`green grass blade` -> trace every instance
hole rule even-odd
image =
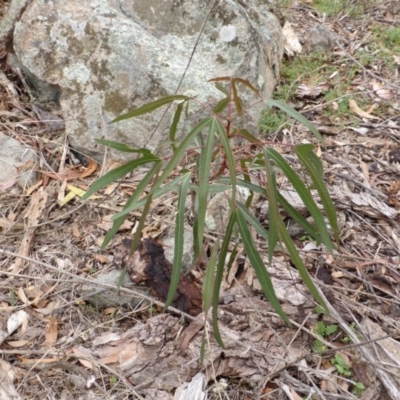
[[[257,144],[261,144],[262,143],[259,138],[258,138],[253,135],[248,131],[245,129],[240,129],[237,134],[237,136],[240,136],[246,139],[251,143]]]
[[[131,148],[125,144],[118,142],[107,140],[100,139],[96,139],[96,142],[103,145],[117,150],[123,152],[134,153],[138,153],[140,154],[149,156],[153,155],[150,150],[143,148],[136,149],[132,148]]]
[[[171,305],[178,286],[181,273],[184,242],[184,232],[185,210],[186,201],[189,184],[191,180],[191,173],[187,172],[184,176],[179,194],[178,203],[178,208],[176,218],[174,248],[174,255],[171,278],[167,299],[164,307],[164,311]]]
[[[279,228],[279,233],[282,240],[290,256],[291,260],[296,267],[304,283],[319,304],[323,307],[325,311],[329,314],[329,311],[327,306],[323,299],[320,295],[312,280],[301,258],[295,245],[287,231],[285,226],[282,220],[278,220]]]
[[[243,110],[242,106],[242,102],[238,95],[237,87],[236,86],[234,82],[234,80],[232,80],[231,85],[232,89],[232,93],[235,106],[238,113],[239,114],[241,114]]]
[[[338,229],[336,210],[326,186],[323,181],[323,174],[321,173],[322,163],[309,145],[300,145],[295,147],[295,151],[297,155],[309,174],[313,182],[313,184],[319,195],[330,225],[332,228],[337,246],[339,243],[339,227]]]
[[[291,325],[287,316],[284,312],[275,293],[269,274],[258,252],[255,247],[245,220],[241,213],[237,213],[237,222],[245,250],[250,262],[256,273],[258,279],[265,295],[273,308],[284,321],[289,325]]]
[[[214,120],[212,117],[203,120],[194,128],[193,128],[179,144],[170,160],[165,167],[161,175],[153,186],[153,191],[159,188],[168,178],[179,163],[190,145],[194,140],[197,135],[203,130],[210,127]]]
[[[226,158],[228,166],[230,177],[230,181],[232,192],[232,196],[231,209],[233,209],[236,201],[236,191],[237,181],[235,163],[234,155],[230,145],[229,139],[226,131],[224,127],[219,120],[216,120],[218,135],[221,142],[224,148]]]
[[[180,103],[177,107],[170,129],[169,137],[171,142],[172,150],[175,151],[176,147],[175,143],[174,145],[178,125],[180,120],[183,108],[184,103]]]
[[[225,98],[221,100],[220,100],[215,107],[214,106],[213,112],[217,114],[221,113],[227,106],[229,103],[229,98]]]
[[[215,82],[215,87],[227,97],[229,98],[230,95],[229,92],[224,86],[217,82]]]
[[[268,99],[265,102],[267,106],[272,107],[277,107],[283,111],[289,116],[295,119],[307,127],[314,135],[320,142],[325,148],[326,146],[325,141],[313,124],[308,120],[304,116],[298,112],[292,107],[286,103],[278,100]]]
[[[223,192],[227,190],[231,190],[233,186],[229,185],[214,184],[210,184],[209,187],[209,193],[212,194]],[[193,191],[197,192],[199,188],[198,185],[194,185],[192,183],[189,187],[190,190],[195,190]]]
[[[268,258],[270,264],[278,241],[278,227],[277,222],[280,218],[277,201],[277,189],[275,175],[271,164],[268,157],[268,149],[264,149],[264,163],[266,174],[267,181],[266,185],[266,189],[268,201],[269,209],[269,224],[268,247]]]
[[[249,224],[251,224],[255,229],[258,234],[266,240],[268,240],[269,233],[268,232],[261,224],[258,218],[257,218],[248,210],[246,206],[239,202],[237,202],[238,211],[239,211]]]
[[[126,202],[124,208],[128,208],[137,201],[157,171],[162,161],[157,161],[151,169],[139,183],[133,193],[130,197]],[[101,246],[101,250],[104,250],[109,243],[117,232],[123,223],[127,216],[126,214],[114,220],[112,228],[108,231]]]
[[[244,180],[240,179],[236,179],[237,186],[243,187],[249,189],[249,190],[266,196],[267,194],[265,188],[255,184],[247,182]],[[222,184],[228,184],[231,182],[231,178],[226,178],[222,177],[218,179],[218,182]]]
[[[209,310],[213,301],[214,296],[215,284],[215,271],[217,262],[217,255],[219,250],[220,244],[220,239],[218,238],[214,246],[210,257],[207,263],[205,276],[203,284],[203,310],[207,316]]]
[[[319,243],[321,243],[321,238],[315,227],[308,222],[282,195],[278,190],[277,198],[278,202],[293,220],[309,235]]]
[[[186,96],[182,95],[171,95],[157,100],[149,103],[130,111],[127,113],[119,116],[110,122],[114,123],[119,121],[128,119],[146,114],[151,112],[159,108],[176,100],[190,100],[190,98]]]
[[[174,190],[179,190],[181,182],[184,178],[183,175],[176,178],[172,181],[168,183],[154,191],[153,195],[153,199],[159,198],[165,194],[169,191]],[[128,206],[127,203],[124,208],[119,212],[113,215],[112,220],[116,220],[121,217],[125,216],[131,212],[136,210],[144,206],[147,200],[148,195],[140,200],[135,202],[131,202]]]
[[[209,127],[205,145],[202,152],[199,169],[199,185],[197,205],[197,244],[196,251],[194,258],[196,262],[202,249],[205,224],[205,220],[208,202],[210,178],[213,147],[216,131],[216,124],[217,120],[213,119]]]
[[[317,229],[322,241],[331,253],[333,249],[333,245],[330,239],[327,227],[322,213],[318,207],[306,185],[302,181],[282,156],[275,150],[270,148],[266,150],[266,152],[269,158],[273,159],[277,165],[286,176],[302,200],[307,209],[314,219]],[[310,166],[307,156],[302,158],[303,162],[307,163],[307,171]],[[304,154],[300,149],[300,153]]]
[[[82,197],[83,200],[87,199],[96,192],[102,188],[112,183],[131,172],[138,167],[145,164],[152,162],[161,162],[160,158],[153,155],[146,156],[133,160],[125,164],[110,171],[93,183],[86,193]]]
[[[235,209],[230,216],[229,221],[224,234],[224,238],[221,246],[220,251],[215,279],[214,289],[213,308],[212,314],[213,318],[213,326],[214,336],[218,344],[224,349],[224,345],[220,333],[218,323],[218,310],[220,289],[221,287],[227,254],[229,249],[229,245],[233,230],[237,217],[237,212]]]
[[[241,159],[240,161],[241,169],[244,179],[247,183],[251,183],[251,179],[249,174],[248,171],[247,163],[245,159]],[[246,202],[246,208],[249,208],[252,202],[254,196],[254,192],[250,190],[250,194],[247,199]]]
[[[233,83],[237,83],[236,82],[240,83],[244,85],[252,91],[260,98],[262,98],[262,97],[259,91],[248,81],[241,78],[234,78],[232,79]]]

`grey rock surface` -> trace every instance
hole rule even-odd
[[[0,186],[5,183],[11,180],[16,179],[18,183],[22,188],[26,188],[35,183],[36,177],[37,175],[35,171],[36,169],[37,156],[33,149],[0,132]]]
[[[105,149],[94,141],[97,137],[120,141],[135,147],[145,147],[154,150],[168,140],[168,129],[173,113],[168,114],[155,135],[151,136],[165,109],[142,117],[107,125],[115,117],[139,106],[175,92],[209,9],[209,3],[195,0],[178,1],[174,0],[93,0],[89,1],[73,0],[33,0],[14,29],[14,51],[24,66],[39,79],[58,86],[62,92],[60,101],[66,122],[66,132],[72,147],[100,160]],[[194,96],[201,102],[210,102],[222,96],[207,80],[219,76],[234,76],[246,79],[256,86],[266,98],[270,96],[279,74],[281,60],[283,53],[283,40],[278,19],[268,11],[268,3],[255,0],[243,1],[225,0],[217,3],[210,16],[179,93]],[[190,108],[190,120],[182,126],[193,126],[203,111],[200,106]],[[259,104],[251,109],[248,120],[255,128],[263,105]],[[118,159],[122,154],[114,154]]]
[[[117,306],[129,305],[133,307],[137,306],[143,299],[139,297],[134,297],[125,293],[118,293],[118,290],[105,289],[100,286],[83,284],[78,287],[78,291],[81,297],[82,297],[91,304],[99,308],[103,308]],[[97,276],[95,280],[101,284],[115,285],[117,288],[122,270],[111,270],[111,271],[103,273]],[[149,288],[135,285],[130,279],[128,275],[126,275],[122,285],[124,287],[132,289],[147,296],[151,296]]]
[[[32,0],[13,0],[7,8],[5,9],[4,16],[0,21],[0,43],[7,47],[9,40],[11,39],[13,30],[16,22],[20,17],[25,8],[29,5]],[[7,5],[3,6],[7,7]]]

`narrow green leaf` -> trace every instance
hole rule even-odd
[[[174,248],[174,255],[171,278],[167,299],[165,303],[164,311],[171,305],[178,286],[181,273],[184,242],[184,232],[185,210],[186,201],[189,184],[191,180],[191,173],[187,172],[184,177],[181,188],[179,192],[178,204],[178,208],[176,216]]]
[[[277,199],[279,203],[292,219],[309,235],[319,243],[321,243],[321,237],[313,225],[310,224],[278,191]]]
[[[240,83],[244,85],[252,91],[260,98],[262,98],[262,97],[259,91],[248,81],[241,78],[233,78],[233,82],[236,83],[236,82]]]
[[[215,82],[228,81],[230,82],[232,78],[228,76],[226,77],[219,77],[210,79],[206,82]]]
[[[133,153],[137,153],[141,154],[145,156],[154,156],[151,152],[150,150],[143,148],[131,148],[125,144],[118,142],[107,140],[100,139],[96,139],[96,142],[105,146],[116,149],[117,150],[123,152]]]
[[[248,131],[245,129],[240,129],[237,134],[239,136],[243,137],[249,141],[251,143],[258,144],[262,144],[262,143],[259,138],[258,138],[253,135]]]
[[[237,185],[238,186],[246,188],[257,193],[259,193],[263,195],[267,195],[265,188],[255,184],[247,182],[244,180],[240,179],[236,179]],[[218,179],[218,182],[222,184],[227,184],[231,182],[231,178],[226,178],[222,177]]]
[[[296,267],[304,283],[318,303],[322,306],[327,314],[329,314],[329,310],[326,304],[323,299],[319,293],[310,276],[300,256],[296,247],[287,231],[285,226],[282,220],[278,220],[279,228],[279,233],[282,240],[283,241],[293,263]]]
[[[237,222],[245,250],[250,262],[256,273],[258,279],[265,295],[273,308],[284,321],[290,326],[290,322],[287,316],[284,312],[275,293],[273,285],[268,272],[258,252],[255,247],[245,220],[241,213],[237,213]]]
[[[195,260],[197,260],[200,254],[202,247],[206,213],[208,202],[209,190],[208,190],[210,182],[209,180],[210,176],[213,147],[216,131],[216,122],[219,120],[213,119],[209,127],[206,142],[202,152],[199,169],[199,187],[197,205],[197,245],[196,249],[198,249],[199,253],[195,253]]]
[[[157,161],[153,166],[147,173],[144,178],[140,181],[135,190],[128,200],[126,202],[124,208],[128,208],[138,200],[142,193],[157,171],[162,161]],[[101,246],[101,250],[104,250],[109,243],[122,225],[128,214],[126,214],[114,220],[112,228],[108,231]]]
[[[269,263],[271,263],[272,259],[278,240],[278,220],[280,220],[279,212],[277,202],[277,190],[276,183],[275,174],[269,160],[268,155],[268,149],[264,149],[264,158],[266,174],[267,181],[266,185],[266,189],[269,207],[269,224],[268,247],[268,255]]]
[[[117,117],[110,123],[114,123],[119,121],[128,119],[149,113],[159,108],[176,100],[190,100],[190,98],[186,96],[182,95],[171,95],[146,104]]]
[[[238,244],[236,243],[234,248],[232,251],[227,264],[226,267],[226,272],[225,277],[226,275],[226,281],[228,281],[228,277],[234,261],[235,261],[236,258],[238,253],[238,248],[237,250]]]
[[[229,98],[230,94],[228,90],[222,85],[220,83],[216,82],[215,85],[215,87],[227,97]]]
[[[307,209],[312,216],[316,224],[318,233],[321,237],[322,242],[325,244],[331,253],[333,249],[333,245],[330,239],[327,227],[323,215],[306,186],[287,162],[277,151],[271,148],[265,150],[268,156],[269,157],[274,160],[277,165],[289,180],[293,187],[299,195]],[[308,167],[313,168],[312,164],[308,161],[308,157],[306,156],[302,158],[302,163],[307,163],[306,167],[309,171]],[[304,155],[301,149],[300,153]]]
[[[197,135],[203,130],[208,127],[208,129],[213,122],[215,120],[211,117],[203,120],[194,128],[189,132],[176,149],[175,152],[168,163],[163,170],[161,175],[153,186],[153,191],[159,188],[167,179],[182,159],[184,154]]]
[[[247,164],[245,159],[241,159],[240,162],[242,172],[244,179],[247,183],[251,183],[251,179],[249,174],[248,171]],[[252,191],[250,191],[250,195],[248,197],[246,201],[246,208],[249,208],[252,202],[254,196],[254,192]]]
[[[236,201],[237,179],[236,172],[234,155],[230,145],[229,139],[226,131],[224,127],[220,121],[216,119],[216,125],[218,133],[219,138],[223,146],[228,166],[230,177],[230,181],[232,192],[231,210],[233,210]]]
[[[249,223],[253,226],[258,234],[262,237],[267,240],[269,235],[267,230],[262,226],[258,218],[257,218],[248,210],[246,206],[239,202],[237,202],[238,210],[247,221]]]
[[[179,123],[183,108],[184,103],[180,103],[177,107],[170,129],[169,137],[171,142],[172,150],[175,151],[176,147],[174,143],[178,125]]]
[[[236,224],[237,214],[236,210],[231,212],[228,224],[225,231],[223,240],[220,251],[215,279],[214,292],[213,305],[213,309],[212,313],[213,317],[213,326],[214,336],[218,344],[224,349],[224,345],[220,333],[218,323],[218,310],[220,289],[221,287],[226,258],[229,249],[229,245],[231,238],[234,226]]]
[[[154,191],[153,196],[153,200],[162,196],[166,193],[172,190],[179,190],[181,182],[185,177],[181,175],[173,180],[174,181],[169,182],[161,187]],[[126,203],[123,209],[119,212],[113,215],[111,219],[116,220],[121,217],[125,216],[131,212],[136,210],[144,206],[147,200],[147,196],[135,202]]]
[[[234,80],[233,79],[231,83],[232,89],[233,98],[235,105],[238,114],[241,114],[243,110],[242,107],[242,103],[240,100],[236,86],[234,82]]]
[[[131,172],[138,167],[145,164],[152,162],[161,162],[160,158],[153,155],[147,155],[129,162],[125,164],[110,171],[93,183],[89,189],[82,197],[83,200],[87,199],[96,192],[102,188],[124,176]]]
[[[306,145],[295,146],[295,151],[297,155],[309,174],[313,182],[313,184],[319,195],[330,225],[332,228],[337,246],[339,243],[339,228],[338,228],[336,211],[335,207],[331,199],[326,186],[323,181],[323,175],[321,172],[322,164],[321,162],[311,148]],[[311,161],[308,164],[306,160]]]
[[[295,119],[307,127],[315,136],[321,143],[325,148],[326,146],[325,141],[313,124],[307,119],[288,104],[279,100],[267,99],[265,102],[267,106],[272,107],[276,107],[280,109],[286,113],[286,114]]]
[[[205,276],[203,284],[203,310],[207,316],[209,310],[213,301],[215,286],[215,276],[216,262],[217,256],[220,246],[220,242],[219,237],[214,246],[210,257],[207,263]]]
[[[210,184],[209,187],[209,193],[212,194],[226,191],[227,190],[231,190],[233,186],[229,185],[215,184]],[[199,186],[197,185],[193,185],[193,184],[189,186],[189,189],[194,191],[197,192],[199,188]]]
[[[224,98],[220,100],[215,107],[214,106],[213,112],[217,114],[221,113],[227,106],[229,103],[229,98]]]
[[[147,199],[140,218],[139,221],[136,231],[133,237],[130,251],[130,255],[132,255],[137,248],[141,239],[142,233],[146,220],[151,204],[152,200],[152,197],[151,192],[147,198]]]

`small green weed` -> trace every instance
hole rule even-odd
[[[323,321],[319,321],[314,331],[317,334],[323,338],[329,337],[331,335],[337,331],[338,327],[336,324],[328,325],[324,325]],[[322,341],[318,340],[316,340],[313,345],[312,350],[315,352],[321,352],[325,350],[326,350],[326,346]]]
[[[348,377],[352,375],[352,372],[351,367],[349,367],[342,355],[338,352],[332,360],[331,358],[331,362],[334,367],[335,365],[335,367],[339,374]]]

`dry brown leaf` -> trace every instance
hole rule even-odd
[[[118,311],[118,308],[116,307],[109,307],[105,309],[102,312],[103,315],[108,315],[113,314]]]
[[[57,339],[58,331],[58,325],[57,320],[55,316],[50,316],[48,320],[48,325],[45,334],[45,345],[49,347],[56,343]]]
[[[22,287],[20,287],[17,291],[17,295],[20,300],[23,304],[28,305],[29,303],[29,301]]]
[[[36,191],[36,189],[37,189],[42,186],[43,182],[42,178],[41,180],[40,180],[33,185],[27,189],[26,193],[27,195],[31,195],[32,193]]]
[[[360,159],[359,158],[359,162],[363,173],[367,181],[368,183],[369,181],[369,169],[367,164]]]
[[[93,257],[102,264],[104,264],[108,262],[109,261],[105,256],[98,254],[94,254]]]
[[[303,398],[299,395],[297,393],[293,388],[290,389],[290,393],[291,395],[293,400],[302,400]]]
[[[377,81],[373,81],[372,83],[372,87],[377,96],[381,98],[386,100],[390,100],[393,96],[393,95],[390,89],[387,88],[379,82]]]
[[[89,164],[86,170],[86,172],[85,170],[81,176],[81,180],[82,179],[89,176],[95,172],[97,168],[98,165],[97,162],[92,159],[90,159]]]
[[[20,357],[19,359],[22,363],[31,364],[33,365],[41,363],[45,364],[52,363],[56,362],[60,360],[59,358],[55,358],[45,359],[44,358],[38,359],[27,359],[23,357]]]
[[[25,256],[29,256],[31,249],[33,245],[36,228],[44,217],[45,212],[47,204],[48,195],[44,187],[41,187],[37,192],[32,195],[30,203],[28,208],[26,212],[27,220],[27,228],[21,242],[18,252],[19,255]],[[18,273],[23,267],[26,261],[21,258],[17,258],[11,269],[13,273]]]
[[[93,369],[93,364],[92,362],[87,360],[86,358],[91,358],[91,353],[86,349],[82,346],[77,346],[79,347],[75,347],[72,351],[75,356],[77,356],[80,363],[85,367],[91,369]],[[78,358],[80,357],[82,357],[82,358]]]
[[[371,119],[382,120],[378,117],[374,116],[367,112],[366,112],[359,108],[355,100],[353,99],[352,98],[349,102],[350,109],[354,112],[359,116],[363,118]]]
[[[22,340],[18,341],[8,341],[7,344],[14,348],[18,348],[26,346],[30,341],[28,340]]]
[[[80,238],[81,235],[80,234],[79,228],[77,224],[75,222],[72,226],[72,233],[75,238]]]

